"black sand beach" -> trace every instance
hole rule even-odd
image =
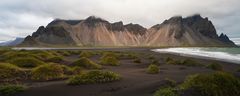
[[[237,75],[238,74],[236,71],[240,66],[236,64],[219,61],[208,59],[201,59],[193,57],[184,57],[176,55],[168,54],[157,53],[149,50],[150,49],[106,49],[113,51],[130,51],[142,54],[140,57],[143,62],[139,64],[135,63],[130,59],[126,59],[120,60],[120,66],[104,66],[104,70],[110,70],[114,72],[119,73],[122,77],[120,81],[110,83],[100,84],[91,84],[75,86],[71,86],[67,85],[65,80],[33,83],[29,83],[30,87],[28,90],[18,95],[19,96],[152,96],[157,89],[165,84],[165,79],[168,78],[177,81],[178,83],[183,82],[186,76],[201,73],[211,73],[215,71],[202,67],[189,67],[182,65],[172,65],[166,64],[165,59],[169,57],[176,59],[184,59],[188,58],[196,61],[204,65],[205,64],[216,62],[222,65],[225,71],[233,73]],[[153,55],[157,61],[159,59],[160,69],[160,73],[156,74],[148,74],[145,72],[147,67],[150,63],[146,56],[150,54]],[[78,58],[77,56],[71,56],[66,58],[68,58],[69,62]],[[99,58],[99,56],[95,56],[90,58],[96,62]]]

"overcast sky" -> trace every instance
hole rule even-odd
[[[31,34],[33,32],[41,25],[45,26],[55,18],[68,19],[84,19],[92,15],[100,17],[107,20],[111,22],[122,21],[126,24],[131,22],[140,24],[148,28],[156,24],[158,24],[169,18],[173,16],[180,15],[184,17],[187,16],[198,13],[204,17],[208,17],[212,21],[216,28],[219,33],[224,33],[232,37],[240,37],[240,0],[0,0],[0,41],[4,41],[13,39],[17,37],[24,37]]]

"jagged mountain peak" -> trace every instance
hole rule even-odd
[[[135,27],[139,27],[144,28],[144,27],[138,24],[128,23],[130,24],[123,25],[127,27],[128,26]]]
[[[51,44],[59,45],[88,46],[234,46],[234,44],[225,34],[217,35],[215,28],[211,21],[207,18],[203,18],[200,14],[195,14],[195,15],[183,18],[182,16],[175,16],[164,21],[163,23],[154,25],[149,30],[140,25],[131,23],[124,25],[122,21],[117,22],[113,23],[109,23],[108,21],[101,18],[95,16],[91,16],[83,20],[70,20],[56,19],[51,22],[46,28],[44,26],[40,26],[37,31],[32,34],[32,36],[28,36],[24,41],[22,45],[32,45],[31,43],[37,42],[37,44],[44,45],[53,45]]]
[[[222,33],[219,35],[219,39],[224,42],[227,43],[234,45],[235,45],[234,42],[232,42],[226,34]]]
[[[147,29],[142,26],[138,24],[136,24],[130,23],[123,26],[129,31],[135,33],[133,34],[138,34],[142,35],[146,33]]]
[[[109,22],[99,17],[95,16],[90,16],[83,21],[88,22]]]
[[[189,19],[190,18],[194,20],[200,19],[204,19],[203,18],[200,14],[194,14],[194,15],[186,17],[185,19]]]
[[[121,21],[116,22],[112,23],[112,24],[123,25],[123,22]]]
[[[78,24],[82,21],[84,20],[69,20],[59,19],[55,19],[47,25],[47,27],[56,26],[63,25],[65,23],[70,25],[74,25]]]
[[[83,21],[88,27],[95,27],[96,24],[99,23],[109,24],[109,22],[101,18],[94,16],[90,16]]]
[[[181,23],[183,18],[181,17],[183,16],[175,16],[173,17],[169,18],[171,19],[166,20],[163,22],[164,24],[169,23]]]
[[[226,34],[222,33],[218,36],[221,37],[226,37]]]
[[[110,25],[108,25],[112,27],[108,29],[110,30],[115,31],[124,31],[124,26],[122,21],[117,22],[113,23]]]

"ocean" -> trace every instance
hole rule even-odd
[[[230,38],[236,45],[240,45],[240,38],[236,38],[238,37],[234,38]]]
[[[196,47],[192,48],[169,48],[155,49],[151,50],[153,51],[163,53],[177,54],[183,56],[195,56],[201,58],[209,58],[217,60],[229,62],[236,63],[240,64],[240,48],[221,48],[215,47],[217,48],[212,47],[208,48],[203,48]]]

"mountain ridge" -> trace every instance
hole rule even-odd
[[[199,14],[183,18],[182,16],[175,16],[167,20],[160,24],[157,24],[147,29],[142,26],[138,24],[134,24],[130,23],[124,25],[122,21],[111,23],[106,20],[93,16],[91,16],[83,20],[68,20],[56,19],[49,23],[46,27],[40,26],[37,31],[32,34],[32,35],[25,38],[24,42],[19,45],[22,46],[46,46],[57,45],[80,46],[160,46],[166,46],[164,47],[173,46],[177,47],[186,46],[236,46],[226,35],[222,35],[218,36],[215,28],[211,21],[206,18],[201,17]]]
[[[23,42],[24,40],[24,38],[16,37],[18,38],[16,38],[13,40],[11,40],[3,42],[0,43],[0,46],[15,46]]]

